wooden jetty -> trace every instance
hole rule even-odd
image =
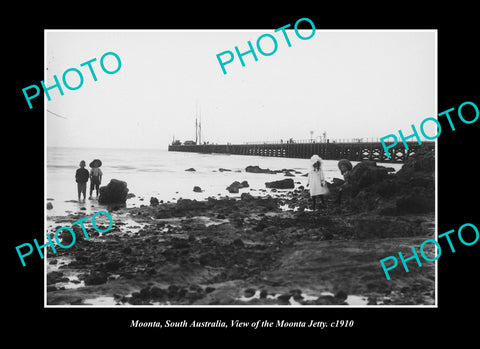
[[[402,142],[389,149],[390,158],[387,158],[381,142],[358,142],[353,141],[339,142],[288,141],[286,142],[254,143],[238,144],[197,144],[169,145],[168,150],[170,151],[193,152],[207,154],[213,153],[243,155],[295,158],[310,158],[313,154],[317,154],[324,159],[329,160],[337,160],[345,158],[352,161],[373,160],[379,162],[389,162],[400,163],[405,161],[408,157],[416,152],[420,147],[434,151],[435,147],[435,142],[422,142],[422,146],[415,142],[407,142],[408,151]],[[387,147],[392,143],[386,143]]]

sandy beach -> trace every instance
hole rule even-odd
[[[308,190],[297,184],[294,189],[282,190],[248,187],[240,189],[240,197],[211,197],[206,200],[181,199],[176,202],[150,205],[147,197],[140,207],[119,207],[110,211],[113,221],[113,228],[105,234],[96,234],[90,223],[86,224],[91,239],[85,240],[79,226],[75,226],[77,241],[70,249],[58,248],[54,255],[49,248],[46,263],[46,305],[51,306],[156,306],[173,305],[204,306],[227,305],[239,306],[406,305],[435,305],[435,263],[424,263],[419,268],[414,261],[409,262],[410,270],[407,274],[401,264],[390,272],[391,280],[386,279],[379,260],[388,256],[398,256],[400,250],[407,256],[411,256],[411,246],[419,246],[424,240],[435,237],[435,186],[434,158],[432,153],[410,157],[399,173],[387,174],[388,170],[374,164],[358,168],[354,191],[344,197],[340,204],[336,201],[342,180],[335,180],[329,184],[331,195],[327,197],[326,206],[317,211],[311,211]],[[80,211],[66,215],[49,217],[49,233],[53,234],[60,226],[68,226],[87,214]],[[435,256],[432,244],[427,244],[425,251],[428,256]],[[268,190],[273,195],[257,196],[259,190]]]

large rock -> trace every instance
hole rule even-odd
[[[274,174],[282,172],[284,171],[278,170],[263,169],[258,166],[247,166],[245,170],[246,172],[255,173],[259,173]]]
[[[268,182],[265,183],[265,184],[267,188],[284,189],[293,189],[295,186],[293,179],[289,178],[281,180],[276,181]]]
[[[411,156],[410,156],[394,178],[398,186],[396,204],[397,213],[411,213],[415,214],[433,212],[435,211],[435,151],[421,149]]]
[[[236,181],[234,182],[225,189],[229,191],[229,193],[239,193],[239,188],[240,190],[241,186],[240,182]]]
[[[362,189],[371,185],[375,183],[379,183],[388,177],[388,172],[392,169],[381,166],[377,166],[376,161],[362,161],[355,166],[350,173],[349,184],[357,187],[357,189]]]
[[[249,187],[249,185],[247,181],[240,182],[236,181],[234,182],[225,189],[232,193],[239,193],[239,189]]]
[[[116,179],[112,179],[108,185],[100,187],[99,204],[109,204],[126,203],[127,195],[129,190],[126,182]]]
[[[357,164],[351,171],[348,183],[341,187],[342,191],[348,202],[349,206],[353,211],[362,212],[378,209],[380,214],[386,215],[424,214],[435,211],[435,161],[434,152],[421,150],[410,157],[396,174],[388,175],[390,169],[382,166],[378,166],[373,162],[367,161]]]
[[[406,161],[402,167],[398,172],[399,175],[406,175],[410,174],[414,172],[434,173],[435,169],[435,152],[432,150],[427,150],[424,148],[420,148],[417,152],[409,157]]]

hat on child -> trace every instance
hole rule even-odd
[[[316,163],[318,161],[322,162],[322,158],[315,154],[316,155],[313,155],[310,159],[312,164]]]

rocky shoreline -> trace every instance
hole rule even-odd
[[[57,254],[49,252],[47,256],[47,305],[202,305],[268,305],[433,305],[435,298],[435,263],[425,263],[421,268],[413,266],[407,274],[401,266],[390,272],[391,280],[387,281],[378,260],[402,251],[408,253],[412,247],[435,235],[435,180],[433,151],[412,156],[398,173],[392,175],[389,169],[370,162],[363,162],[354,167],[348,186],[338,179],[329,184],[331,194],[326,201],[326,207],[314,212],[309,209],[309,193],[302,187],[284,190],[268,189],[273,194],[256,198],[254,189],[241,184],[242,197],[236,199],[225,197],[200,201],[180,199],[175,203],[158,203],[132,208],[121,208],[111,211],[114,226],[107,233],[85,240],[80,229],[76,229],[77,242],[71,249],[57,249]],[[57,226],[83,218],[83,212],[61,217],[48,217]],[[343,193],[341,203],[337,200],[340,187]]]

